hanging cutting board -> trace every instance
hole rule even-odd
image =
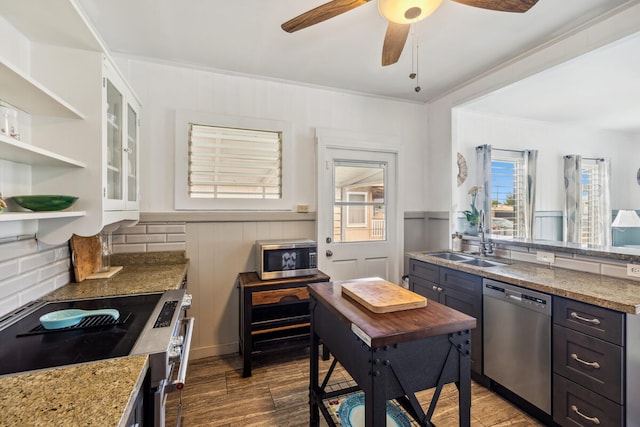
[[[82,282],[90,275],[94,273],[101,265],[101,250],[100,239],[98,235],[87,237],[78,236],[74,234],[72,237],[70,242],[72,254],[72,261],[74,269],[75,282]]]
[[[380,279],[378,280],[367,280],[348,282],[342,284],[342,294],[352,299],[374,313],[386,313],[411,309],[425,307],[427,304],[427,299],[422,296],[392,283]]]

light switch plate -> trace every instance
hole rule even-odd
[[[308,213],[309,211],[309,206],[306,204],[298,204],[297,207],[297,212],[300,213]]]
[[[555,262],[555,255],[554,253],[538,251],[536,254],[536,258],[538,261],[547,263],[551,264]]]

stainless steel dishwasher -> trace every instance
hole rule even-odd
[[[484,374],[496,382],[548,414],[551,413],[551,296],[489,279],[483,279],[484,337]]]

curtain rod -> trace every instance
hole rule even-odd
[[[601,157],[597,158],[587,157],[582,157],[583,160],[603,161],[606,159]],[[564,158],[566,158],[573,155],[565,155]]]

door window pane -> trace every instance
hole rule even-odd
[[[333,213],[333,242],[347,242],[385,240],[386,221],[385,216],[385,178],[386,164],[375,162],[349,162],[335,161],[333,171],[334,193]]]

